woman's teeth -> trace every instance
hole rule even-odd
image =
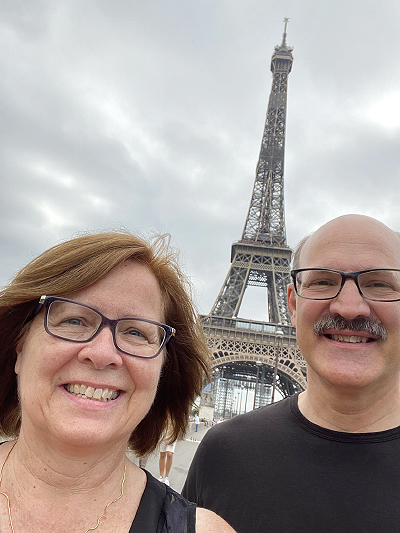
[[[115,390],[106,388],[105,389],[88,386],[81,384],[67,384],[63,386],[68,392],[79,397],[89,398],[89,399],[106,402],[111,400],[115,400],[119,396],[119,392]]]

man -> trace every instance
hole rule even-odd
[[[298,344],[307,363],[308,389],[302,393],[227,421],[209,431],[200,445],[190,469],[183,493],[189,499],[220,514],[240,533],[280,532],[285,533],[367,533],[400,531],[400,270],[400,236],[377,220],[359,215],[347,215],[330,221],[301,243],[294,257],[293,283],[288,287],[288,302],[292,324],[296,327]]]

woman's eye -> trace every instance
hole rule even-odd
[[[131,329],[126,331],[127,334],[133,336],[144,339],[146,339],[146,338],[145,334],[140,331],[136,329]]]
[[[71,318],[64,319],[63,322],[70,325],[83,325],[83,323],[81,319],[73,317],[69,317]]]

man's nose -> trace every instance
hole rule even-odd
[[[337,313],[345,318],[350,319],[354,318],[357,316],[370,316],[371,310],[368,302],[361,294],[354,279],[347,279],[344,284],[338,296],[332,300],[331,299],[330,309],[332,313]]]

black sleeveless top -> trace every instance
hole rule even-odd
[[[136,515],[128,533],[195,533],[196,511],[196,504],[190,502],[168,486],[157,480],[148,472],[144,470],[147,477],[147,482]],[[0,445],[4,443],[0,441]]]
[[[147,483],[140,502],[135,518],[128,533],[195,533],[196,504],[191,503],[168,486],[154,478],[151,474],[144,470],[147,477]]]

